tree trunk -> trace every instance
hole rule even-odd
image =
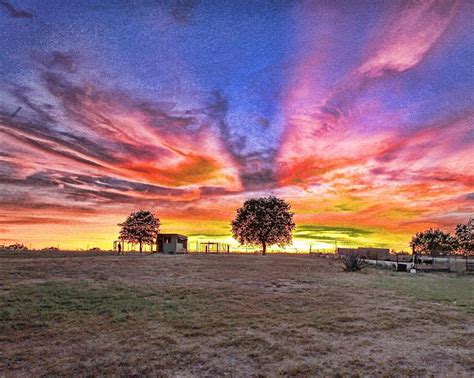
[[[142,242],[139,242],[139,252],[142,253]]]
[[[262,241],[262,255],[266,255],[266,242],[264,241]]]

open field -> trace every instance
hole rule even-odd
[[[468,376],[474,375],[474,276],[396,273],[383,270],[367,269],[359,273],[343,273],[338,261],[313,256],[195,255],[175,256],[125,255],[70,253],[0,253],[0,376],[101,374],[182,376],[317,375],[431,375]]]

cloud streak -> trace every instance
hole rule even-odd
[[[23,10],[21,10],[13,6],[10,2],[6,0],[2,0],[0,3],[1,8],[11,17],[16,18],[33,18],[33,13]]]

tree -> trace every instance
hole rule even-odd
[[[474,218],[470,218],[466,224],[457,224],[455,229],[455,233],[459,248],[460,252],[470,255],[474,253]]]
[[[233,237],[242,244],[251,245],[261,245],[263,254],[265,256],[267,246],[276,244],[282,247],[292,242],[292,232],[296,226],[293,220],[293,214],[290,210],[290,205],[285,201],[276,197],[271,195],[271,196],[247,200],[242,207],[238,209],[235,219],[231,223]]]
[[[457,245],[456,239],[448,233],[446,233],[439,229],[431,228],[425,231],[416,233],[411,240],[410,245],[413,249],[413,253],[430,254],[431,256],[435,256],[439,254],[444,254],[448,252],[452,251],[456,249]]]
[[[140,253],[142,251],[143,244],[153,243],[159,232],[160,220],[149,211],[145,210],[140,210],[130,214],[124,223],[117,224],[121,227],[119,239],[132,243],[138,243],[139,245]]]

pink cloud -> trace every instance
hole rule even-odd
[[[389,20],[383,20],[383,24],[378,32],[378,40],[370,44],[370,49],[375,52],[369,54],[368,58],[357,70],[358,74],[373,77],[383,76],[386,71],[392,71],[403,72],[417,65],[426,55],[446,31],[456,14],[458,1],[449,1],[425,0],[427,1],[406,3],[400,7]]]

